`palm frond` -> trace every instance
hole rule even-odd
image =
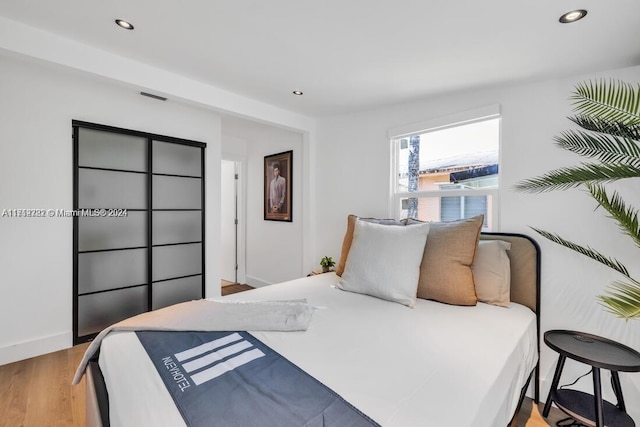
[[[515,190],[537,193],[554,190],[564,190],[578,187],[583,184],[609,182],[621,179],[640,177],[640,168],[632,165],[620,164],[587,164],[583,163],[582,166],[561,168],[549,172],[539,177],[523,180],[518,183],[514,186]]]
[[[640,125],[632,126],[628,126],[622,123],[608,120],[603,120],[597,117],[580,115],[567,118],[572,121],[582,128],[591,131],[634,140],[640,140]]]
[[[536,232],[551,241],[588,257],[599,262],[612,269],[622,274],[627,277],[630,277],[627,268],[621,263],[613,258],[609,258],[597,251],[589,247],[585,247],[564,239],[556,234],[532,227],[531,228]]]
[[[569,98],[574,101],[574,109],[584,115],[597,117],[603,120],[619,122],[627,126],[635,126],[640,124],[640,83],[635,89],[633,85],[617,80],[601,80],[594,83],[593,81],[577,83],[575,93]]]
[[[640,146],[635,141],[625,138],[621,138],[604,134],[590,133],[578,130],[561,132],[559,136],[556,136],[554,139],[559,147],[586,157],[596,158],[605,163],[623,163],[640,167]]]
[[[562,190],[585,186],[591,196],[617,223],[622,232],[632,238],[636,246],[640,248],[640,229],[639,210],[627,205],[617,191],[608,194],[604,184],[620,179],[640,177],[640,84],[632,85],[620,80],[602,80],[578,83],[571,97],[576,115],[568,118],[581,128],[563,132],[554,139],[559,147],[582,156],[598,161],[594,163],[582,163],[577,166],[557,169],[540,176],[518,182],[514,189],[535,193],[554,190]],[[599,302],[608,312],[627,320],[640,318],[640,282],[630,277],[627,268],[614,258],[607,257],[588,246],[582,246],[549,232],[532,227],[535,232],[553,242],[590,258],[625,276],[630,281],[616,281],[609,285],[605,294],[598,296]]]
[[[616,281],[609,285],[608,289],[605,295],[598,296],[598,298],[607,311],[619,317],[627,320],[636,319],[640,319],[640,284],[636,281],[632,279],[632,283],[627,283],[620,281]]]
[[[605,188],[600,185],[588,185],[589,192],[592,196],[610,215],[617,223],[622,232],[632,238],[636,245],[640,248],[640,227],[637,210],[627,206],[618,193],[614,191],[611,196],[608,195]]]

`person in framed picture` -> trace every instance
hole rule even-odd
[[[269,203],[271,213],[286,213],[286,206],[285,202],[286,192],[286,179],[280,175],[280,167],[279,163],[274,163],[272,167],[273,173],[273,178],[270,184]]]

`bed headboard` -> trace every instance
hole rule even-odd
[[[527,306],[539,316],[540,290],[540,253],[538,244],[532,239],[526,235],[509,233],[482,233],[480,239],[483,240],[503,240],[511,243],[511,249],[507,251],[511,264],[511,280],[510,295],[511,301]]]
[[[510,297],[511,301],[527,306],[536,313],[536,324],[538,332],[537,339],[538,353],[540,348],[540,249],[536,241],[526,235],[511,233],[481,233],[480,240],[503,240],[511,243],[511,248],[507,253],[510,260],[511,274]],[[534,401],[539,403],[540,389],[540,379],[539,359],[535,369],[534,378]],[[519,406],[522,403],[527,387],[526,385],[522,391]]]

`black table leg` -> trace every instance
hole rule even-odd
[[[618,403],[617,405],[619,409],[626,412],[626,409],[624,401],[621,387],[618,372],[616,371],[611,371],[612,378],[613,382],[613,387]]]
[[[592,373],[593,377],[594,391],[594,397],[595,417],[596,427],[604,427],[603,408],[602,396],[601,387],[601,383],[600,368],[593,367]]]
[[[551,406],[560,378],[566,358],[566,357],[560,354],[557,364],[550,390],[544,407],[542,416],[546,418],[549,414]]]

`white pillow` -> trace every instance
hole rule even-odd
[[[403,304],[413,308],[415,303],[421,263],[430,225],[429,223],[399,227],[388,226],[357,220],[355,226],[352,244],[347,259],[345,270],[337,287],[346,291],[360,293]]]
[[[494,305],[507,307],[510,302],[510,261],[506,252],[511,248],[511,243],[499,240],[481,240],[478,245],[472,269],[477,297],[479,301]]]

